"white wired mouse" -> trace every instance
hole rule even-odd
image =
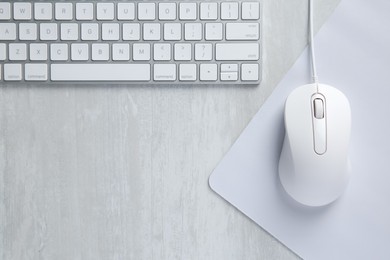
[[[348,183],[350,172],[350,166],[348,156],[348,151],[351,127],[351,109],[347,98],[342,92],[331,86],[320,84],[308,84],[295,89],[286,100],[284,117],[285,127],[285,136],[279,164],[279,174],[280,180],[286,192],[294,199],[300,203],[309,206],[321,206],[329,204],[338,198],[344,191]]]
[[[350,175],[350,166],[348,155],[351,127],[351,111],[348,99],[342,92],[331,86],[318,83],[318,79],[316,71],[313,38],[313,0],[309,0],[310,42],[311,59],[313,83],[299,87],[292,92],[286,100],[284,113],[285,133],[284,141],[279,163],[279,177],[282,185],[287,193],[296,201],[307,206],[323,206],[331,203],[341,196],[347,186]]]

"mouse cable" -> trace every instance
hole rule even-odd
[[[316,62],[314,45],[313,26],[313,0],[309,0],[309,25],[310,29],[309,30],[310,40],[309,44],[310,48],[311,64],[312,80],[317,86],[317,93],[318,91],[318,79],[316,67]]]

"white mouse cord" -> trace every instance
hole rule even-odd
[[[315,83],[317,87],[317,93],[318,91],[318,78],[316,69],[316,65],[315,52],[314,45],[313,26],[313,0],[309,0],[309,27],[310,27],[309,31],[310,37],[310,41],[309,46],[310,44],[311,63],[312,77],[313,83]]]

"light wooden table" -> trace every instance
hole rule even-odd
[[[207,180],[211,172],[299,55],[306,44],[307,22],[307,0],[264,0],[263,24],[264,46],[264,70],[263,81],[260,87],[188,86],[183,87],[117,86],[61,86],[51,87],[35,85],[23,86],[3,85],[0,89],[0,259],[12,260],[27,259],[214,259],[296,259],[295,255],[271,236],[210,190]],[[317,29],[334,10],[340,0],[316,0],[315,19]]]

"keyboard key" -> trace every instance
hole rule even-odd
[[[154,64],[154,80],[157,81],[175,81],[176,79],[176,64]]]
[[[212,49],[212,44],[206,43],[208,44],[202,44],[198,43],[200,44],[195,44],[195,60],[200,61],[208,61],[212,60],[213,56],[213,51],[212,53],[213,47]]]
[[[0,61],[3,61],[7,59],[7,45],[4,43],[0,43]]]
[[[150,64],[78,64],[51,64],[51,80],[56,81],[150,81],[151,71]]]
[[[138,6],[138,19],[141,20],[155,20],[156,16],[156,7],[155,3],[139,3]]]
[[[197,18],[197,4],[195,3],[180,3],[180,13],[179,11],[180,16],[180,20],[196,20]]]
[[[53,16],[52,4],[50,3],[45,3],[37,2],[35,3],[34,4],[34,16],[35,20],[52,20]]]
[[[123,25],[123,40],[133,41],[137,41],[140,40],[140,24],[136,23],[128,23],[124,24]]]
[[[14,44],[9,44],[9,60],[12,61],[23,61],[27,60],[27,45],[25,44],[16,43]]]
[[[10,20],[11,18],[11,4],[9,3],[0,3],[0,20]]]
[[[216,3],[201,3],[200,6],[200,16],[201,20],[217,20],[218,16],[218,4]]]
[[[87,61],[89,58],[89,53],[88,44],[71,44],[71,59],[74,61]]]
[[[58,39],[57,24],[55,23],[41,23],[40,26],[40,40],[54,41]]]
[[[118,3],[118,20],[134,20],[135,18],[135,4],[133,3]]]
[[[237,20],[238,18],[239,10],[239,6],[238,2],[224,2],[222,3],[221,4],[221,19],[224,20]]]
[[[114,62],[115,61],[129,61],[130,59],[130,48],[129,44],[113,44],[113,48],[112,53]]]
[[[68,60],[68,45],[66,44],[51,44],[50,47],[50,59],[53,61],[64,61]]]
[[[245,20],[258,20],[260,16],[260,4],[257,2],[243,2],[242,5],[242,19]]]
[[[99,39],[99,27],[97,23],[83,23],[81,26],[81,39],[84,41],[95,41]]]
[[[237,81],[238,79],[238,73],[236,72],[221,72],[221,81]]]
[[[48,73],[47,64],[26,64],[25,67],[25,80],[28,81],[47,81],[48,79]]]
[[[237,81],[238,79],[238,64],[221,64],[221,73],[220,77],[221,81]]]
[[[76,19],[82,21],[89,21],[94,19],[94,7],[93,3],[76,3]]]
[[[73,18],[73,4],[71,3],[56,3],[55,6],[55,19],[58,20],[72,20]]]
[[[168,23],[164,24],[164,40],[171,41],[177,41],[181,40],[182,37],[181,32],[181,24],[179,23]]]
[[[176,3],[159,3],[159,20],[175,20],[177,16],[176,13]]]
[[[19,26],[19,39],[22,40],[30,40],[32,41],[37,39],[37,24],[33,23],[20,23]]]
[[[4,80],[7,81],[18,81],[22,80],[22,65],[20,64],[4,64]]]
[[[159,61],[167,61],[171,60],[171,46],[170,44],[162,43],[157,43],[159,44],[154,44],[154,60]]]
[[[97,3],[97,20],[102,20],[109,21],[114,20],[114,4],[112,3]]]
[[[29,50],[30,56],[30,60],[33,61],[44,61],[48,59],[48,49],[47,44],[46,44],[32,43],[34,44],[30,44],[30,52]]]
[[[203,81],[216,81],[217,79],[217,73],[218,69],[217,64],[200,64],[200,80]]]
[[[238,64],[221,64],[221,72],[238,72]]]
[[[14,14],[13,18],[16,20],[30,20],[32,17],[32,7],[31,3],[25,2],[16,2],[18,3],[14,3]]]
[[[259,31],[259,24],[257,23],[227,23],[226,26],[226,39],[229,40],[258,40],[260,32]]]
[[[76,23],[62,23],[61,26],[61,40],[66,41],[74,40],[74,41],[78,40],[79,35],[78,24]]]
[[[174,57],[176,61],[190,61],[192,56],[192,48],[191,44],[183,43],[177,43],[176,45],[175,43]]]
[[[110,58],[110,53],[109,44],[93,44],[92,47],[92,60],[97,61],[108,61]]]
[[[259,80],[259,64],[242,64],[241,69],[241,79],[244,81],[255,81]]]
[[[257,43],[220,43],[216,44],[216,60],[219,61],[227,61],[252,60],[254,61],[259,59],[259,44]]]
[[[186,23],[185,26],[184,35],[185,33],[185,40],[201,40],[202,38],[202,24],[200,23]]]
[[[161,38],[160,31],[160,27],[161,27],[160,23],[145,23],[143,27],[144,27],[144,32],[143,39],[147,41],[149,41],[154,40],[154,41],[162,39]]]
[[[119,40],[120,35],[119,34],[119,24],[117,23],[103,23],[102,26],[102,39],[104,40],[111,41],[115,41]]]
[[[16,24],[12,23],[0,23],[0,40],[16,40]]]
[[[197,68],[196,64],[180,64],[179,69],[179,80],[182,81],[196,81],[197,77]]]
[[[206,23],[205,28],[206,32],[205,33],[205,39],[208,40],[222,40],[223,38],[223,24],[221,23]]]
[[[138,43],[133,45],[133,60],[136,61],[149,61],[151,57],[150,44],[149,44]]]

